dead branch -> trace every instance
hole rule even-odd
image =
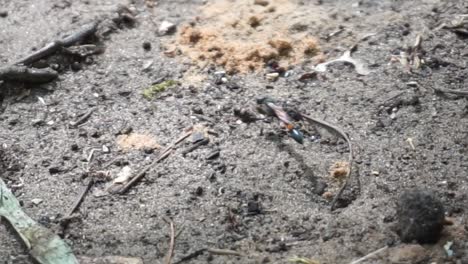
[[[96,32],[100,21],[95,21],[95,22],[85,25],[79,30],[62,39],[54,41],[48,44],[44,47],[25,57],[17,61],[15,64],[19,64],[28,65],[51,55],[63,47],[68,47],[82,41]]]
[[[49,68],[38,69],[25,67],[27,66],[12,65],[6,67],[0,68],[0,80],[11,81],[17,81],[33,83],[45,83],[49,82],[58,77],[58,73],[55,71]]]

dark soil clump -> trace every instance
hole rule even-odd
[[[444,207],[442,203],[432,191],[415,189],[406,191],[400,196],[397,207],[398,225],[399,233],[400,237],[403,242],[409,242],[416,241],[420,243],[435,243],[439,239],[444,223]]]

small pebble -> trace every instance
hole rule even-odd
[[[214,72],[214,75],[217,76],[223,77],[227,74],[226,73],[225,71],[218,71]]]
[[[160,26],[158,30],[159,35],[165,35],[170,34],[174,32],[176,28],[176,25],[168,21],[163,21]]]
[[[192,110],[193,112],[193,113],[202,115],[203,113],[203,109],[201,107],[197,106],[195,108],[194,106]]]
[[[142,46],[145,51],[150,51],[152,47],[150,42],[146,41],[144,42],[143,42]]]
[[[76,144],[72,144],[70,147],[71,150],[73,151],[77,151],[79,148],[80,147]]]
[[[192,133],[192,135],[191,139],[192,143],[195,143],[203,140],[206,139],[205,133],[200,131],[196,131]]]
[[[42,119],[33,119],[31,123],[32,123],[33,126],[41,126],[45,124],[45,121]]]
[[[102,152],[105,153],[109,153],[110,151],[110,149],[105,145],[103,145],[102,148]]]
[[[35,205],[38,205],[43,202],[43,199],[35,198],[30,201]]]
[[[199,196],[203,195],[203,187],[200,186],[196,188],[195,193],[198,197]]]
[[[49,173],[52,174],[56,174],[61,172],[61,169],[60,168],[56,166],[53,166],[49,168]]]
[[[256,5],[267,6],[269,3],[269,1],[265,0],[255,0],[254,3]]]
[[[328,200],[332,200],[334,196],[333,193],[332,193],[328,191],[327,191],[323,193],[322,196],[324,199]]]
[[[143,65],[143,70],[146,71],[150,69],[154,62],[153,60],[147,60]]]
[[[294,73],[294,71],[290,70],[289,70],[285,72],[284,77],[287,78],[293,75]]]
[[[4,18],[8,16],[8,11],[4,10],[0,10],[0,17]]]
[[[261,210],[259,202],[255,201],[249,201],[247,205],[247,210],[249,214],[257,214],[261,213]]]
[[[82,67],[81,63],[80,63],[76,61],[74,61],[71,65],[71,69],[74,71],[78,71],[82,69]]]
[[[274,73],[270,73],[266,74],[266,79],[273,82],[277,80],[279,77],[279,73],[275,72]]]

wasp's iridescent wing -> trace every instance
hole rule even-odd
[[[273,110],[278,119],[285,124],[290,136],[297,142],[301,144],[303,144],[304,138],[302,133],[294,126],[292,118],[280,107],[270,102],[265,103],[269,108]]]
[[[287,125],[292,124],[292,118],[280,107],[270,102],[269,102],[265,104],[273,110],[275,114],[281,121]]]

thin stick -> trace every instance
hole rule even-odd
[[[171,264],[172,258],[174,252],[175,242],[175,229],[174,224],[172,220],[166,217],[162,218],[170,225],[170,242],[169,247],[165,260],[165,264]]]
[[[230,255],[239,256],[243,256],[245,255],[241,253],[236,251],[225,249],[208,248],[207,251],[212,254],[217,255]]]
[[[87,185],[83,187],[77,199],[64,218],[67,218],[71,216],[79,207],[83,201],[86,195],[90,189],[94,184],[94,179],[90,179],[87,184]]]
[[[388,249],[388,246],[385,246],[377,250],[372,252],[367,255],[352,262],[349,264],[357,264],[370,258],[382,252],[387,249]]]
[[[195,150],[201,146],[203,145],[207,145],[209,142],[209,141],[208,137],[197,142],[193,145],[182,151],[182,155],[184,156],[189,153]]]
[[[83,40],[97,31],[97,27],[101,21],[97,21],[90,24],[84,25],[81,29],[65,38],[51,42],[44,47],[25,57],[17,61],[15,64],[20,64],[27,65],[35,62],[43,58],[47,57],[51,55],[63,47],[67,47],[72,45]]]
[[[434,88],[434,89],[436,92],[445,93],[449,93],[454,94],[459,96],[468,97],[468,91],[459,90],[447,89],[438,88]]]
[[[176,239],[181,235],[185,228],[185,227],[186,226],[182,225],[177,232],[175,236],[175,240]]]
[[[127,192],[131,187],[143,178],[147,171],[148,171],[158,163],[168,157],[172,151],[175,146],[184,140],[189,136],[192,134],[192,128],[189,128],[185,133],[163,151],[161,153],[155,161],[154,161],[149,165],[144,168],[125,185],[118,191],[119,194],[123,194]]]
[[[179,264],[186,261],[190,260],[199,256],[204,253],[207,249],[206,248],[202,248],[202,249],[197,250],[181,258],[181,259],[174,263],[175,264]]]
[[[94,107],[92,108],[91,108],[77,120],[75,121],[70,122],[70,125],[73,127],[75,127],[81,124],[82,124],[87,121],[87,119],[91,116],[95,109]]]
[[[345,183],[342,186],[338,192],[332,200],[330,210],[332,211],[335,209],[336,203],[342,194],[349,184],[350,179],[353,165],[353,151],[351,141],[346,133],[341,129],[340,128],[325,121],[301,114],[301,116],[311,123],[314,123],[322,126],[329,130],[331,130],[337,133],[347,142],[349,150],[348,162],[349,164],[349,169],[347,172]],[[358,177],[358,175],[355,176]]]
[[[4,206],[3,205],[3,188],[4,187],[0,186],[0,207]]]

